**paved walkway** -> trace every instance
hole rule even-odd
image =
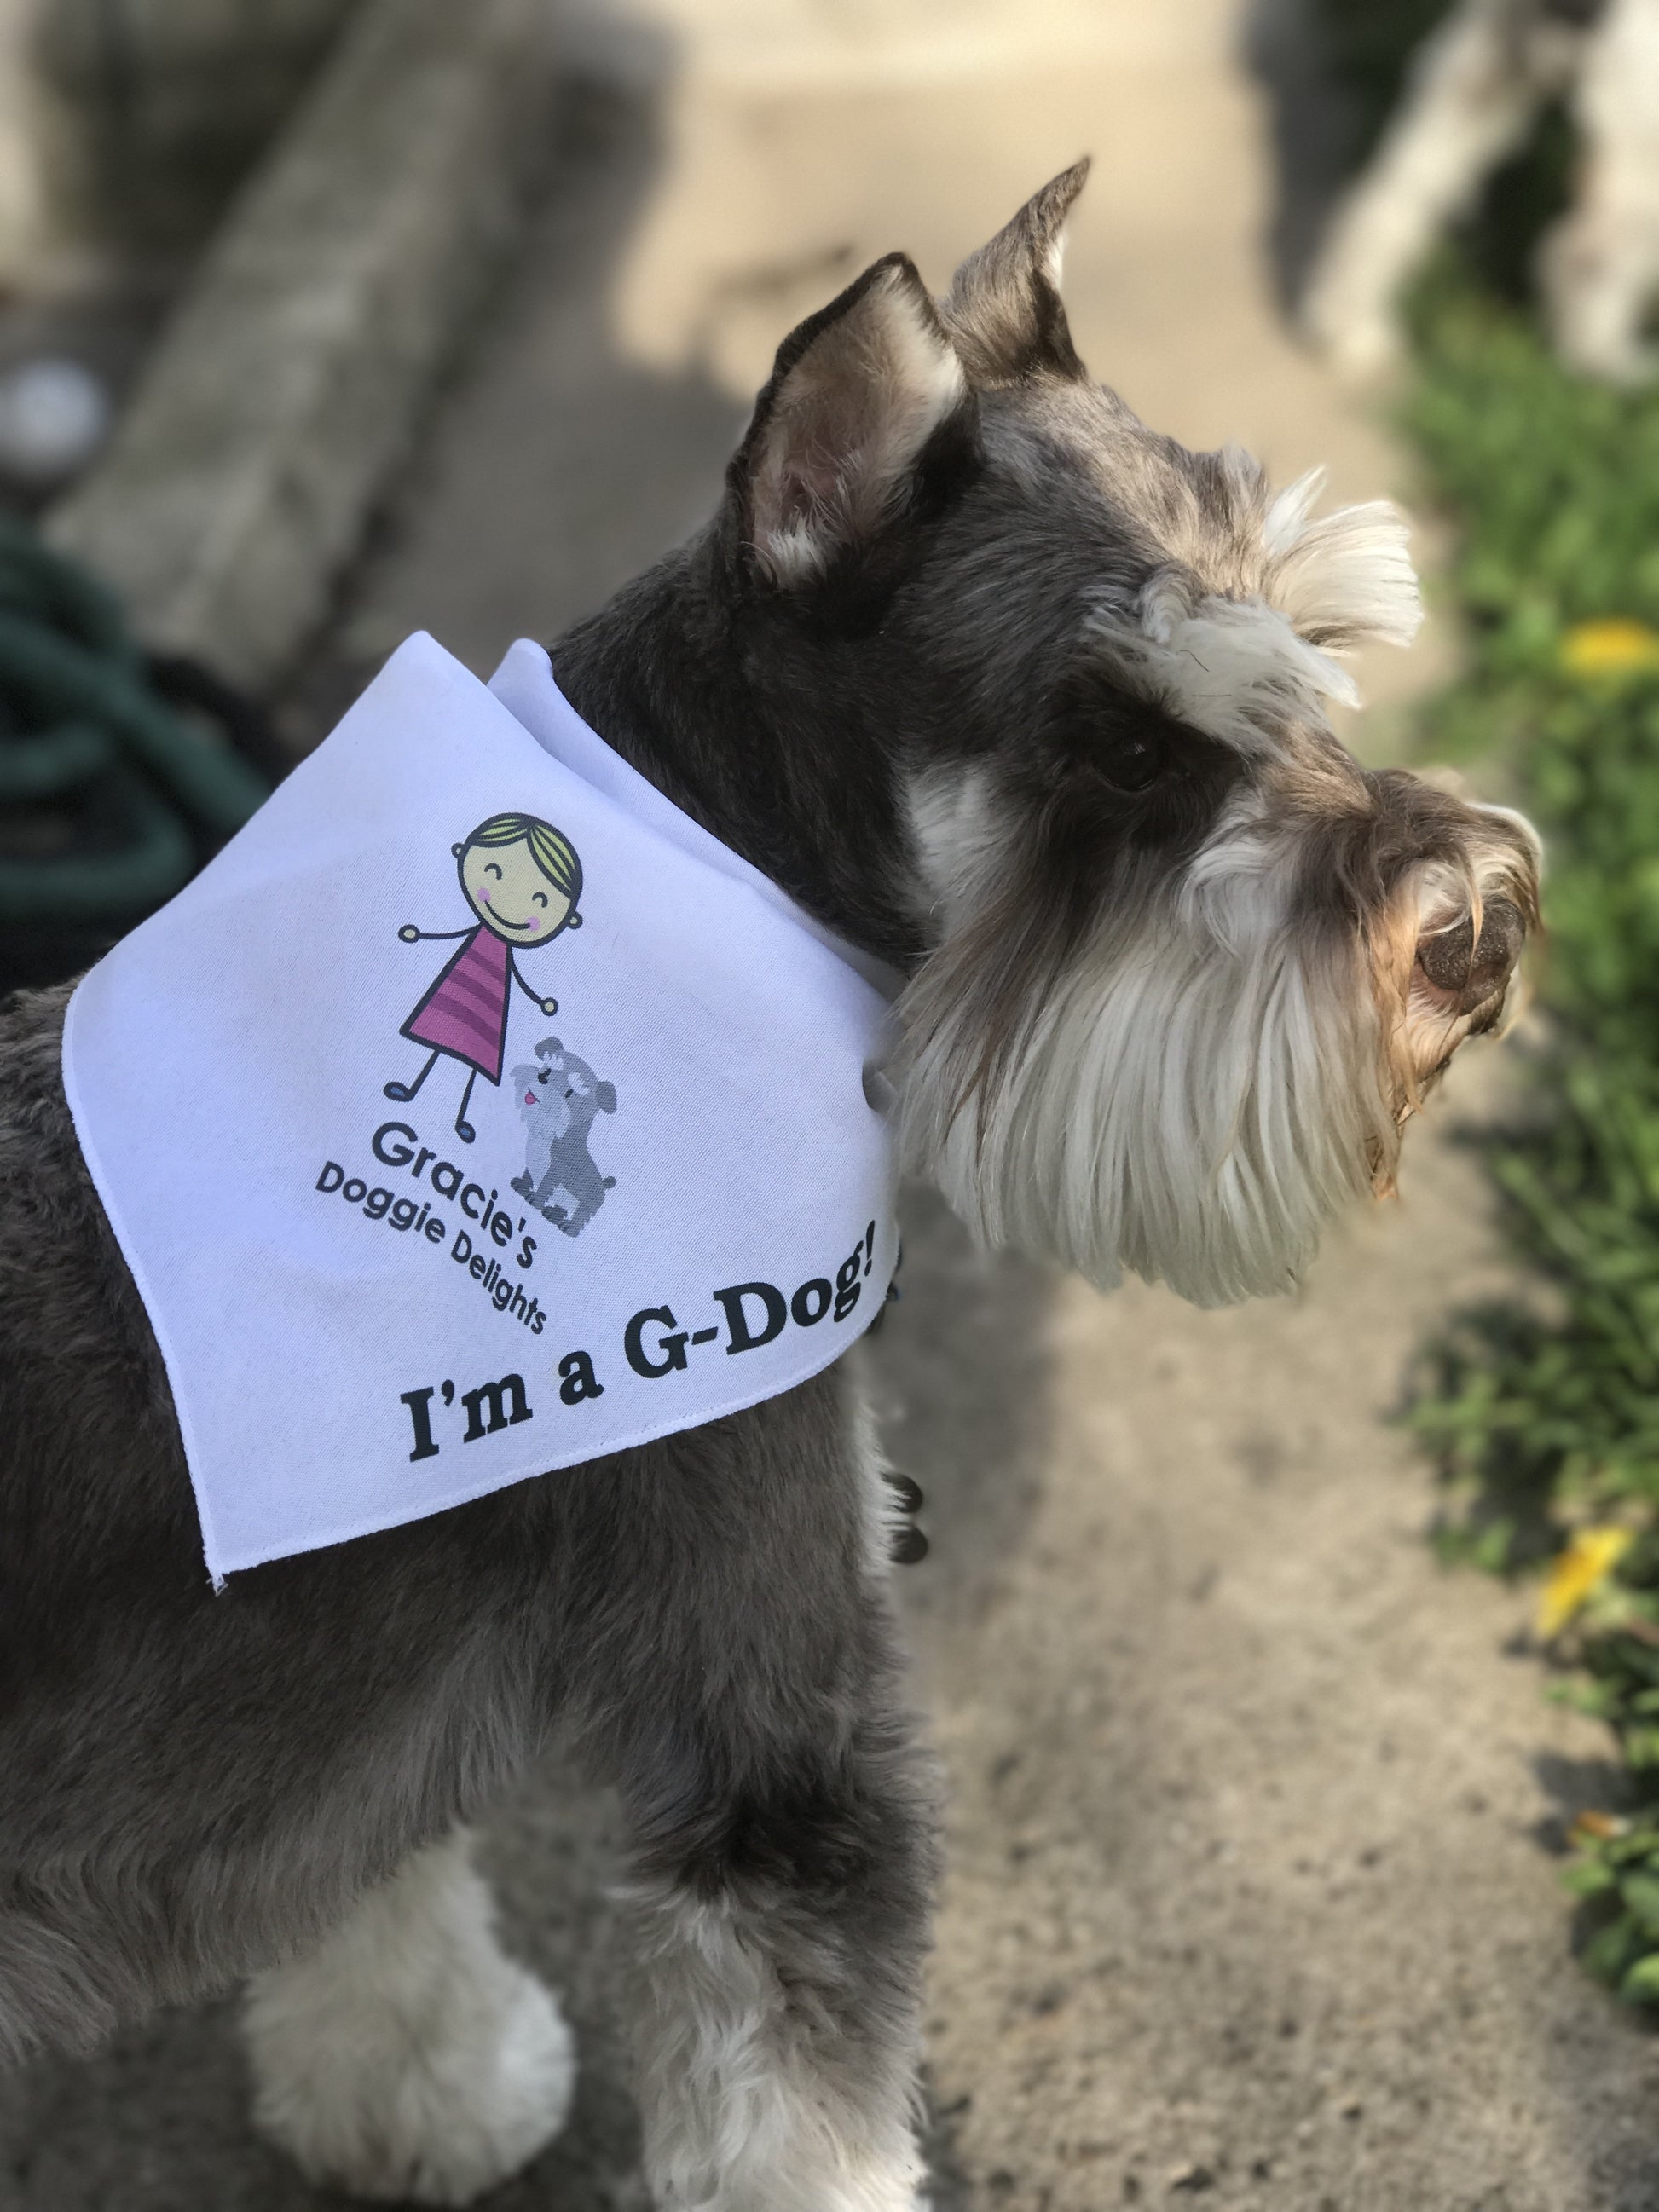
[[[878,1349],[877,1381],[895,1454],[928,1488],[933,1557],[903,1579],[921,1678],[953,1784],[951,1861],[929,2021],[940,2212],[1091,2212],[1194,2201],[1300,2212],[1651,2212],[1659,2203],[1659,2047],[1572,1967],[1553,1853],[1571,1812],[1610,1787],[1599,1732],[1546,1706],[1536,1662],[1511,1649],[1527,1601],[1432,1564],[1427,1478],[1386,1419],[1413,1346],[1441,1310],[1493,1281],[1478,1176],[1444,1142],[1419,1133],[1401,1204],[1346,1226],[1298,1302],[1204,1316],[1140,1289],[1107,1299],[1018,1264],[986,1262],[926,1198],[912,1209],[905,1300]],[[1073,323],[1087,358],[1155,423],[1199,444],[1240,436],[1285,476],[1322,459],[1346,497],[1394,488],[1398,459],[1281,335],[1261,252],[1271,211],[1267,123],[1225,0],[1048,0],[1021,13],[981,0],[682,0],[627,40],[596,13],[582,52],[613,88],[573,101],[557,184],[525,258],[452,392],[307,696],[317,714],[417,623],[484,671],[517,632],[550,636],[708,509],[743,410],[781,332],[875,252],[903,243],[937,283],[1034,187],[1086,146],[1098,159],[1067,257]],[[88,2065],[40,2067],[0,2111],[0,2212],[295,2212],[319,2201],[246,2134],[238,2057],[223,2009],[161,2023]],[[608,2002],[606,1812],[547,1773],[502,1814],[489,1845],[517,1942],[565,1988],[583,2036],[586,2072],[571,2133],[497,2202],[504,2212],[636,2212],[634,2130]]]

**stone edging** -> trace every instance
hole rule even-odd
[[[325,613],[334,578],[356,548],[375,494],[403,453],[422,402],[486,272],[513,228],[535,149],[550,129],[554,58],[545,0],[368,0],[276,146],[236,201],[154,356],[106,457],[46,519],[50,539],[114,585],[148,645],[198,656],[234,682],[263,690],[281,675]]]

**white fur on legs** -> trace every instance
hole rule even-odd
[[[636,2021],[647,2172],[658,2212],[927,2212],[914,2126],[912,2075],[902,2065],[884,2078],[836,2065],[836,2033],[807,1989],[792,1992],[781,1978],[763,1929],[731,1900],[699,1899],[676,1887],[641,1882],[623,1894],[635,1912],[639,1944]]]
[[[1659,356],[1644,335],[1645,317],[1659,289],[1659,0],[1613,0],[1588,50],[1573,107],[1585,149],[1576,204],[1545,242],[1541,271],[1553,337],[1564,360],[1583,373],[1621,382],[1643,381],[1659,369]]]
[[[470,1863],[468,1838],[460,1833],[414,1856],[391,1881],[362,1899],[347,1921],[300,1960],[264,1972],[250,1986],[244,2022],[256,2084],[255,2121],[313,2179],[362,2197],[461,2206],[520,2169],[556,2134],[568,2112],[575,2074],[571,2036],[550,1993],[499,1948],[489,1891]]]
[[[1446,221],[1464,207],[1492,167],[1519,140],[1548,88],[1537,81],[1526,43],[1508,33],[1504,9],[1493,0],[1462,0],[1414,59],[1407,95],[1372,164],[1339,211],[1305,291],[1300,313],[1306,332],[1339,366],[1362,374],[1386,365],[1401,346],[1395,306],[1399,289]]]

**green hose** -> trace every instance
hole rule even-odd
[[[105,771],[100,800],[112,822],[124,834],[109,849],[94,854],[74,853],[0,863],[0,926],[137,919],[166,901],[194,872],[195,859],[191,839],[174,811],[125,763],[116,763]]]
[[[107,768],[114,757],[115,743],[109,732],[90,722],[78,721],[54,725],[40,732],[11,736],[0,744],[0,805],[53,798],[73,791]]]
[[[129,635],[116,599],[98,580],[45,544],[24,523],[0,516],[0,924],[46,932],[95,928],[106,938],[140,919],[180,887],[209,854],[246,822],[269,793],[270,780],[213,729],[175,712],[153,683],[147,658]]]

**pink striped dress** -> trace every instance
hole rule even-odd
[[[487,927],[481,925],[470,933],[402,1027],[401,1034],[467,1062],[494,1083],[500,1080],[507,1025],[511,972],[511,947]]]

